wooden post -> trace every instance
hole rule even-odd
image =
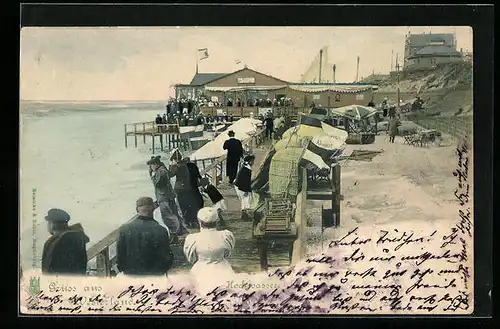
[[[109,253],[109,249],[107,246],[106,248],[102,250],[99,254],[96,255],[97,271],[98,276],[103,277],[111,276],[110,275],[110,266]]]
[[[217,168],[215,165],[214,168],[210,171],[210,175],[212,178],[212,183],[216,188],[218,184],[217,170]]]
[[[137,127],[134,123],[134,144],[136,149],[138,145],[136,144],[138,144],[137,141]]]
[[[143,130],[142,128],[143,134],[143,144],[147,143],[146,142],[146,133],[145,135],[146,130],[145,123],[141,124],[143,125]]]
[[[163,134],[160,134],[160,146],[162,152],[164,149],[163,138]]]
[[[335,218],[335,226],[339,227],[340,221],[340,212],[341,190],[341,168],[340,163],[335,163],[332,167],[332,180],[333,188],[334,192],[332,200],[332,207]]]
[[[155,136],[154,131],[151,136],[152,136],[152,152],[154,155],[155,151]]]
[[[262,271],[267,271],[268,269],[268,243],[269,242],[264,239],[259,239],[258,244],[260,262],[260,266]]]
[[[127,142],[127,136],[128,138],[127,133],[127,124],[124,124],[124,130],[125,134],[124,135],[125,141],[125,145],[126,149],[128,147]]]

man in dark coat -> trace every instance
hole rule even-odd
[[[118,270],[126,275],[146,276],[159,275],[166,275],[168,271],[172,266],[174,257],[170,246],[168,230],[163,227],[153,219],[154,205],[153,198],[143,197],[137,200],[136,209],[138,214],[137,218],[126,224],[120,227],[117,243],[117,264]]]
[[[228,131],[229,139],[225,141],[223,145],[223,149],[228,151],[227,152],[226,169],[226,173],[229,179],[229,183],[233,185],[233,182],[236,177],[238,170],[238,165],[242,156],[244,152],[242,144],[240,140],[236,139],[234,131]]]
[[[162,219],[164,223],[168,228],[173,236],[182,235],[186,232],[182,218],[179,217],[176,203],[175,201],[176,195],[171,185],[169,172],[165,166],[161,161],[159,156],[153,157],[147,162],[150,168],[150,176],[155,189],[156,202],[160,209]]]
[[[195,163],[191,161],[189,157],[187,157],[186,160],[186,164],[190,173],[190,180],[194,194],[194,195],[199,201],[199,209],[203,208],[204,204],[203,197],[199,189],[200,185],[200,181],[202,178],[199,169]]]
[[[187,165],[186,159],[182,159],[179,161],[173,161],[169,169],[169,175],[176,178],[174,189],[175,193],[176,193],[178,202],[187,227],[190,228],[197,228],[198,226],[197,213],[199,209],[199,201],[195,195],[193,188],[194,185],[191,181],[191,174]]]
[[[272,139],[272,135],[274,130],[274,120],[271,113],[268,113],[264,121],[266,128],[266,138],[268,139]]]
[[[251,155],[247,155],[244,159],[243,165],[238,173],[237,177],[235,180],[234,184],[237,195],[241,202],[242,218],[243,220],[248,219],[248,215],[247,211],[250,209],[252,202],[252,167],[254,163],[255,156]]]
[[[161,125],[163,122],[162,118],[160,114],[157,114],[157,116],[155,120],[155,122],[157,125]],[[160,127],[157,128],[159,133],[161,131],[161,127]]]
[[[86,275],[87,259],[86,245],[89,241],[88,237],[84,232],[81,224],[75,224],[68,227],[68,222],[70,219],[70,215],[62,209],[49,209],[46,219],[48,226],[48,230],[51,236],[44,244],[42,258],[42,273],[52,275]]]

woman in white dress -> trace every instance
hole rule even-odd
[[[198,218],[200,225],[200,232],[188,235],[185,240],[183,251],[188,261],[192,264],[191,273],[200,286],[216,286],[226,283],[234,276],[234,272],[230,264],[227,259],[230,256],[235,244],[235,239],[233,233],[227,230],[217,231],[216,227],[218,218],[218,213],[216,209],[212,207],[206,207],[198,210]]]

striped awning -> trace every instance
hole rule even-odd
[[[309,93],[318,93],[332,91],[330,92],[347,93],[357,93],[375,89],[374,86],[368,85],[359,86],[351,85],[347,86],[343,85],[290,85],[289,88],[293,90]]]
[[[286,85],[276,85],[274,86],[247,86],[233,87],[235,86],[229,87],[205,87],[206,92],[207,91],[218,92],[218,91],[223,92],[244,91],[249,90],[261,91],[268,90],[277,90],[282,89],[286,87]]]

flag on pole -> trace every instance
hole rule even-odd
[[[203,49],[198,49],[198,56],[199,60],[201,60],[205,59],[209,57],[208,50],[207,48],[201,48]]]

